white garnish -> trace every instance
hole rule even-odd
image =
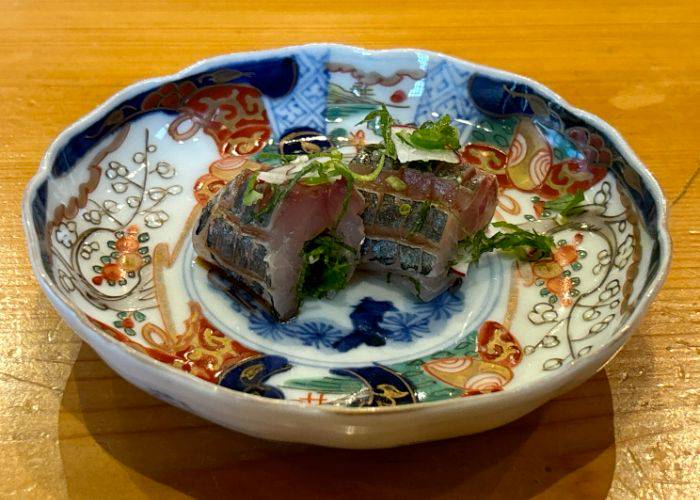
[[[399,161],[402,163],[413,161],[427,161],[434,160],[457,164],[460,163],[459,157],[455,152],[448,150],[431,150],[415,148],[402,140],[398,135],[398,131],[406,131],[410,133],[416,127],[406,126],[393,126],[391,129],[392,139],[394,143]]]
[[[469,267],[469,263],[466,259],[462,261],[455,264],[451,266],[451,271],[461,276],[465,276],[467,273]]]
[[[295,174],[299,172],[312,162],[324,163],[329,162],[331,158],[326,156],[322,156],[314,158],[310,158],[306,155],[300,155],[289,163],[285,164],[260,173],[257,180],[272,184],[283,184]],[[301,178],[314,177],[315,173],[308,173]],[[339,176],[336,178],[330,178],[336,181]]]
[[[290,163],[265,171],[261,171],[258,176],[258,180],[268,183],[273,184],[283,184],[287,180],[289,172],[296,166]]]

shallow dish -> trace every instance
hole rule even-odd
[[[24,195],[23,214],[31,262],[39,283],[66,322],[120,375],[155,396],[232,429],[267,438],[353,448],[387,447],[478,432],[510,422],[590,377],[620,349],[664,280],[671,257],[665,203],[660,187],[615,130],[598,118],[572,107],[545,87],[525,78],[426,51],[409,49],[373,51],[338,45],[321,44],[218,57],[201,62],[177,74],[132,84],[66,130],[50,147]],[[501,256],[490,256],[471,266],[462,283],[424,304],[372,277],[357,279],[332,301],[308,301],[297,319],[281,324],[214,289],[195,261],[189,235],[206,200],[259,152],[334,146],[353,149],[376,139],[372,126],[355,124],[384,103],[401,122],[420,122],[443,113],[457,119],[464,160],[498,176],[500,188],[497,218],[513,222],[533,221],[558,241],[553,260],[525,265]],[[543,208],[544,200],[585,189],[586,211],[563,221]],[[364,346],[343,353],[332,347],[338,338],[379,328],[388,340],[385,346]]]

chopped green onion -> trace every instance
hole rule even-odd
[[[413,226],[409,232],[412,233],[416,233],[420,231],[423,227],[426,221],[431,205],[429,201],[426,200],[421,203],[419,210],[418,217]]]
[[[364,119],[356,124],[368,123],[376,119],[379,119],[379,125],[384,144],[386,155],[393,159],[397,159],[396,150],[391,134],[392,134],[391,129],[394,124],[393,118],[384,104],[382,104],[382,108],[378,110],[375,110],[367,114]]]
[[[329,158],[323,162],[316,159],[310,162],[291,177],[287,183],[279,186],[273,185],[273,193],[269,201],[264,208],[257,213],[256,217],[260,220],[262,216],[271,211],[277,206],[298,182],[308,186],[322,185],[337,180],[337,176],[342,176],[348,184],[340,217],[344,214],[347,208],[355,181],[371,182],[377,178],[381,172],[385,162],[386,154],[382,153],[380,160],[374,170],[367,174],[359,174],[351,170],[343,161],[341,152],[337,150],[329,150],[329,151],[307,155],[312,158]]]
[[[386,178],[385,181],[391,188],[397,191],[402,191],[406,189],[407,187],[406,183],[401,180],[401,179],[393,175]]]
[[[258,175],[258,172],[254,172],[248,180],[244,193],[242,202],[244,206],[251,206],[258,202],[264,195],[255,189],[256,184]]]
[[[352,177],[353,175],[354,180],[364,182],[370,182],[376,179],[381,172],[383,168],[385,161],[386,155],[382,153],[380,160],[375,168],[371,173],[367,174],[358,174],[351,171]]]
[[[407,216],[411,211],[411,205],[407,203],[402,203],[399,207],[399,211],[400,215],[405,216]]]
[[[318,168],[318,162],[312,162],[294,175],[287,184],[283,186],[279,186],[275,189],[271,198],[265,206],[261,210],[256,213],[256,219],[261,220],[264,215],[272,211],[286,196],[303,176]]]
[[[410,276],[406,276],[406,277],[411,283],[414,287],[416,294],[419,295],[421,294],[421,285],[419,281],[415,278]]]

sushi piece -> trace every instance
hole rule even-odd
[[[366,236],[361,248],[360,268],[390,275],[390,279],[400,281],[409,286],[421,300],[430,300],[453,284],[459,275],[450,271],[460,241],[487,226],[493,216],[497,202],[497,182],[494,176],[478,171],[472,166],[438,160],[402,162],[385,157],[382,149],[371,146],[358,153],[349,166],[352,170],[361,173],[372,170],[384,155],[385,164],[383,170],[374,181],[356,183],[365,201],[365,209],[362,213]]]
[[[324,182],[315,184],[301,176],[304,164],[298,164],[271,169],[264,166],[258,173],[246,169],[224,187],[205,207],[193,232],[193,244],[198,256],[221,270],[238,285],[242,285],[269,306],[274,316],[283,322],[296,314],[304,296],[329,297],[346,285],[358,262],[359,248],[365,235],[360,214],[364,208],[363,197],[342,177],[332,178],[324,177]]]

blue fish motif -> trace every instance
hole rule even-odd
[[[365,297],[355,306],[350,318],[353,324],[353,328],[352,332],[333,343],[333,347],[342,353],[358,347],[363,344],[371,346],[382,346],[386,344],[386,339],[391,333],[388,329],[379,326],[387,312],[399,310],[389,301],[379,301],[369,297]]]

